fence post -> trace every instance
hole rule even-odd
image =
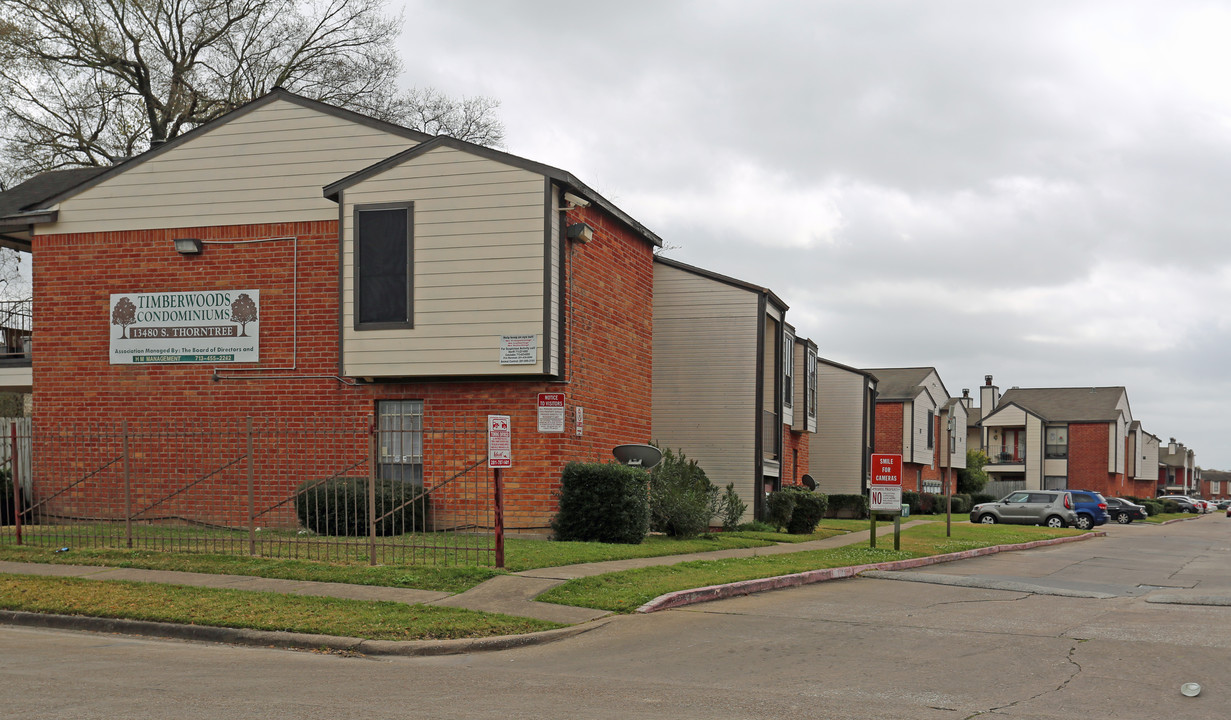
[[[369,465],[367,495],[367,506],[369,541],[369,565],[376,566],[376,519],[375,492],[378,431],[377,427],[373,425],[370,432],[369,453]]]
[[[125,534],[127,547],[131,549],[133,545],[132,527],[131,523],[132,515],[131,480],[128,422],[126,418],[122,422],[122,452],[124,460],[124,492],[125,514]]]
[[[22,509],[20,499],[21,494],[18,473],[18,450],[17,421],[12,421],[11,427],[10,477],[12,481],[15,535],[17,545],[22,545],[21,515]]]
[[[249,551],[250,556],[255,556],[256,552],[255,533],[255,509],[254,486],[254,459],[253,454],[254,450],[252,420],[251,416],[246,417],[246,431],[247,445],[246,449],[247,467],[248,515]]]
[[[503,478],[501,469],[497,467],[494,471],[494,486],[495,500],[494,504],[495,538],[495,551],[496,567],[503,570],[505,566],[503,487]]]

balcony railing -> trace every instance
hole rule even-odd
[[[991,457],[992,464],[1017,464],[1024,463],[1025,449],[1019,449],[1015,451],[1002,451],[993,453]]]
[[[32,300],[0,301],[0,360],[29,360],[31,355],[32,329]]]

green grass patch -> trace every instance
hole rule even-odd
[[[901,551],[894,551],[892,535],[879,537],[877,549],[870,548],[867,540],[842,548],[746,558],[691,562],[625,571],[572,580],[539,596],[541,601],[628,613],[652,599],[668,592],[828,568],[867,564],[935,555],[1001,544],[1009,544],[1081,534],[1080,531],[1029,526],[953,524],[951,537],[946,537],[944,523],[929,523],[903,530],[901,534]]]
[[[421,565],[409,566],[374,566],[358,563],[322,562],[276,558],[137,550],[93,549],[71,549],[66,552],[56,552],[46,547],[0,545],[0,560],[37,563],[66,564],[252,576],[257,577],[407,588],[455,593],[464,591],[501,573],[493,568],[476,566],[442,567]]]
[[[846,534],[848,530],[820,526],[812,534],[793,534],[784,532],[738,531],[723,534],[728,536],[758,540],[774,543],[789,543],[794,544],[823,539],[834,536]]]
[[[765,547],[781,541],[745,536],[741,533],[717,533],[686,540],[657,535],[648,536],[642,543],[636,545],[612,543],[580,542],[559,542],[546,540],[506,539],[506,567],[511,572],[547,567],[635,558],[668,556],[737,548]],[[769,533],[775,537],[785,534]]]
[[[274,593],[116,581],[104,581],[0,574],[0,608],[28,612],[129,619],[193,625],[319,634],[397,641],[474,638],[525,633],[556,628],[562,625],[538,620],[458,609],[396,603],[285,595]]]

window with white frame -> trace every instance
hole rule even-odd
[[[807,407],[806,413],[809,418],[816,418],[818,401],[818,358],[815,350],[808,348],[806,355],[805,402]]]
[[[1067,458],[1068,436],[1068,430],[1067,426],[1052,426],[1045,429],[1045,457],[1051,459],[1060,459]]]
[[[378,476],[385,479],[396,480],[419,485],[423,483],[422,435],[424,402],[420,400],[379,400],[377,405],[378,451]]]

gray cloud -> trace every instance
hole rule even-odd
[[[1222,361],[1231,348],[1224,308],[1231,304],[1231,216],[1224,195],[1231,182],[1231,88],[1220,75],[1231,61],[1231,10],[1204,2],[1010,2],[999,0],[728,2],[622,2],[618,4],[481,1],[447,3],[407,0],[403,50],[408,83],[500,98],[511,152],[571,170],[675,246],[672,257],[771,287],[791,305],[791,321],[831,359],[862,366],[933,365],[954,395],[992,373],[1003,386],[1126,385],[1136,417],[1153,433],[1188,443],[1204,467],[1231,468],[1221,404],[1229,389]]]

